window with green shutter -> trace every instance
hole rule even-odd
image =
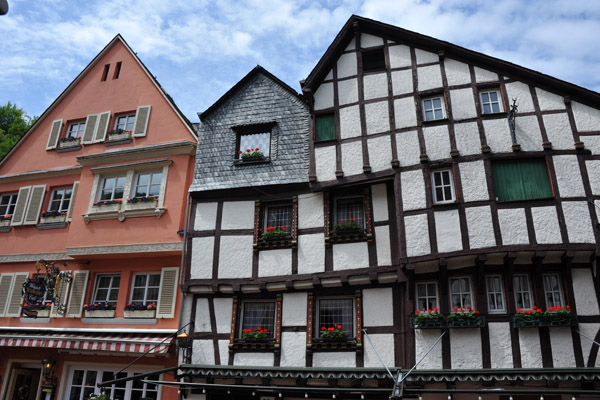
[[[554,197],[550,183],[548,171],[545,159],[539,158],[537,159],[503,160],[492,161],[492,166],[493,178],[496,196],[496,200],[501,202],[508,201],[549,198]]]
[[[332,140],[336,139],[335,126],[335,119],[333,113],[318,115],[315,118],[315,142],[323,141]]]

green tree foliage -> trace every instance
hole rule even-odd
[[[0,106],[0,160],[4,158],[4,157],[17,142],[24,135],[37,119],[37,117],[32,118],[14,104],[9,101],[6,105]]]

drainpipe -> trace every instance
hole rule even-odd
[[[178,327],[178,329],[182,329],[183,316],[184,304],[184,300],[185,294],[183,289],[183,285],[185,269],[186,255],[187,243],[189,220],[190,216],[191,200],[191,195],[192,194],[188,193],[186,204],[186,212],[184,228],[183,243],[182,253],[181,257],[180,278],[179,286],[181,291],[180,308]],[[181,400],[185,397],[180,389],[178,392],[178,399]],[[177,354],[177,362],[179,365],[179,354]],[[190,315],[190,323],[191,321],[191,313]]]

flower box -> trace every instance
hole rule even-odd
[[[42,216],[40,220],[41,224],[58,223],[65,222],[66,220],[66,214],[61,214],[63,215],[47,216]]]
[[[81,138],[78,137],[78,138],[63,140],[65,139],[61,139],[60,144],[60,148],[63,149],[68,148],[79,147],[81,143]]]
[[[127,131],[122,131],[124,132],[108,134],[108,140],[106,141],[112,142],[117,141],[126,140],[131,138],[131,132]]]
[[[114,318],[115,316],[115,310],[99,310],[87,311],[86,309],[85,313],[85,317],[88,318]]]
[[[439,317],[433,318],[420,318],[417,316],[412,316],[410,323],[413,329],[441,329],[447,327],[447,323],[445,319],[441,314]]]
[[[447,318],[447,326],[450,328],[479,328],[485,326],[485,321],[484,317],[473,317],[469,318]]]
[[[155,308],[152,310],[124,310],[124,318],[155,318],[156,312]]]
[[[119,211],[121,207],[121,203],[117,203],[113,204],[108,204],[104,205],[104,204],[101,205],[97,204],[93,205],[93,212],[115,212]]]
[[[565,327],[577,325],[577,321],[576,317],[569,315],[557,315],[555,316],[543,315],[532,317],[525,317],[516,315],[512,315],[512,324],[514,328],[526,328],[549,327]]]
[[[11,222],[11,219],[0,218],[0,227],[5,227],[10,226]]]
[[[158,206],[158,202],[159,201],[156,200],[152,201],[140,202],[130,203],[126,203],[126,205],[125,209],[129,210],[146,209],[150,209],[157,208]]]

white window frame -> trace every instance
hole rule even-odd
[[[101,278],[110,277],[110,284],[107,290],[107,298],[110,298],[110,293],[115,290],[117,291],[117,296],[118,298],[118,293],[120,289],[120,283],[121,274],[97,274],[96,279],[94,286],[93,303],[103,303],[117,305],[117,300],[112,301],[105,299],[98,299],[98,291]],[[114,278],[119,277],[119,285],[113,288]]]
[[[427,310],[437,308],[439,309],[439,297],[438,286],[436,281],[420,281],[416,283],[415,290],[415,297],[417,305],[417,309],[423,309]],[[419,287],[424,285],[426,294],[424,296],[419,296]],[[434,295],[430,294],[428,289],[430,285],[434,285]],[[422,299],[424,299],[428,306],[424,307],[420,304]],[[429,303],[431,300],[435,300],[430,308]]]
[[[135,122],[135,114],[126,114],[124,115],[120,115],[115,117],[115,121],[114,130],[123,129],[121,130],[133,131],[133,127]],[[124,119],[126,121],[122,124],[119,122]],[[121,125],[122,127],[119,126]]]
[[[86,121],[81,121],[77,122],[73,122],[69,123],[65,138],[74,138],[83,137],[85,131]]]
[[[421,100],[422,109],[423,121],[427,122],[430,121],[442,120],[447,118],[446,108],[445,103],[445,99],[443,95],[435,96],[425,98]],[[440,100],[440,106],[436,107],[434,103],[435,100]],[[432,112],[432,118],[427,118],[427,114],[428,110]],[[442,115],[439,117],[436,116],[436,111],[441,111]],[[430,107],[427,106],[427,102],[432,102]]]
[[[96,372],[97,373],[93,388],[94,388],[94,393],[100,393],[100,388],[96,387],[98,383],[102,382],[102,376],[105,372],[116,373],[120,369],[100,367],[93,365],[69,365],[68,377],[65,388],[64,398],[69,398],[72,390],[73,386],[79,386],[84,388],[88,371]],[[116,389],[124,389],[125,393],[125,396],[123,400],[131,400],[132,391],[139,391],[139,389],[133,389],[133,380],[125,381],[125,388],[115,388],[115,385],[105,388],[106,393],[108,394],[110,398],[113,398],[113,391]],[[146,397],[148,391],[156,392],[156,399],[161,400],[161,393],[160,386],[156,385],[154,390],[148,388],[148,384],[143,383],[142,397]],[[73,380],[76,370],[84,370],[84,378],[81,385],[73,385]],[[130,371],[122,371],[127,377],[147,373],[152,371],[138,370],[134,370]],[[84,391],[82,390],[79,396],[79,400],[87,400],[89,396],[83,396]],[[159,374],[158,379],[162,381],[162,374]],[[91,386],[86,387],[91,388]]]
[[[513,288],[515,304],[515,309],[528,310],[532,310],[534,305],[534,301],[532,289],[530,276],[527,274],[513,274]],[[517,290],[516,286],[516,279],[522,279],[521,284],[521,289],[523,286],[522,282],[527,284],[527,287],[524,291],[523,289]],[[529,298],[529,304],[527,308],[524,298],[526,294]],[[524,305],[519,306],[519,297],[522,298],[520,302]]]
[[[560,306],[564,308],[566,306],[561,277],[559,273],[544,273],[543,276],[544,293],[547,308],[553,307]],[[554,290],[548,287],[548,279],[552,279],[550,278],[555,278],[558,286],[558,290]]]
[[[455,313],[454,308],[462,309],[466,310],[469,306],[475,311],[475,304],[474,300],[473,291],[472,280],[470,276],[458,276],[449,278],[449,288],[448,288],[450,307],[450,312]],[[468,280],[468,292],[463,292],[461,288],[461,280],[465,280],[464,279]],[[459,292],[453,292],[452,287],[452,281],[459,280]],[[456,295],[460,296],[460,305],[454,304],[452,297]],[[470,304],[466,305],[463,296],[469,294]]]
[[[138,288],[142,288],[142,286],[135,286],[135,281],[137,276],[147,276],[146,282],[144,287],[144,299],[142,304],[146,305],[154,303],[158,303],[160,298],[161,280],[161,271],[156,271],[152,272],[140,272],[133,274],[131,284],[131,288],[129,296],[129,303],[140,303],[140,300],[133,300],[134,289]],[[154,300],[147,300],[148,294],[148,290],[151,288],[157,288],[157,298]],[[150,276],[153,276],[156,275],[159,277],[159,281],[158,286],[149,286]]]
[[[314,315],[315,321],[313,324],[314,328],[314,337],[318,339],[320,335],[321,323],[320,319],[321,307],[321,300],[350,300],[352,309],[352,316],[351,329],[350,329],[342,324],[342,330],[347,331],[347,338],[354,338],[356,334],[355,329],[356,331],[356,311],[355,306],[356,304],[354,296],[335,296],[333,297],[318,297],[316,298]],[[343,321],[339,321],[338,323]]]
[[[8,198],[8,203],[0,207],[6,207],[6,210],[2,213],[0,213],[0,220],[7,216],[12,216],[16,207],[18,195],[18,191],[13,193],[5,193],[1,195],[0,196],[0,203],[1,205],[4,200],[4,199]],[[11,213],[11,209],[12,207],[12,211]]]
[[[132,191],[129,197],[131,198],[136,197],[148,197],[150,194],[150,187],[154,185],[151,184],[154,175],[160,174],[162,183],[162,178],[163,170],[155,170],[153,171],[143,171],[137,172],[134,179],[135,183],[132,187]],[[149,180],[146,186],[146,196],[137,196],[138,189],[140,186],[139,181],[141,176],[149,174]],[[163,184],[159,183],[159,189],[157,194],[154,194],[154,196],[160,196],[160,188]]]
[[[507,310],[503,276],[500,274],[485,275],[486,285],[486,292],[488,309],[488,313],[495,314],[506,313]],[[490,279],[497,279],[499,282],[499,291],[495,287],[491,287]],[[502,300],[501,301],[501,308],[498,304],[498,299]],[[494,300],[495,301],[491,301],[490,296],[493,296]],[[493,308],[492,309],[492,305],[498,306]]]
[[[434,204],[447,204],[456,202],[456,198],[454,184],[454,176],[452,168],[442,168],[442,169],[431,170],[431,186],[433,194],[433,200]],[[444,198],[439,199],[437,195],[437,189],[441,188],[443,193],[445,193],[445,188],[449,187],[451,192],[449,199],[446,199],[444,194]],[[440,174],[442,182],[440,186],[436,185],[436,174]],[[444,183],[444,179],[443,174],[448,172],[449,183]]]
[[[123,174],[124,175],[118,175],[106,176],[102,178],[101,186],[98,192],[97,196],[96,201],[111,201],[115,200],[124,199],[125,195],[125,189],[127,181],[127,176]],[[111,195],[109,199],[102,199],[102,195],[105,190],[106,181],[110,179],[114,179],[114,183],[111,189]],[[120,197],[115,197],[116,188],[117,183],[120,178],[123,178],[123,195]]]
[[[492,89],[488,90],[483,90],[479,92],[479,96],[481,107],[481,112],[483,115],[494,114],[504,112],[503,103],[500,90],[496,89]],[[492,101],[490,94],[494,92],[497,96],[497,101]],[[488,93],[488,101],[484,101],[483,95]],[[485,105],[489,105],[490,110],[489,112],[485,112]],[[498,111],[493,110],[494,103],[498,105]]]
[[[338,221],[338,201],[343,200],[349,199],[360,198],[361,202],[362,212],[362,218],[360,219],[361,225],[360,223],[362,229],[365,229],[366,220],[365,207],[364,203],[365,199],[363,195],[357,196],[340,196],[334,197],[333,208],[333,216],[334,224],[339,224],[343,221]],[[343,222],[347,223],[348,221],[344,220]]]
[[[71,201],[73,197],[73,186],[68,187],[58,188],[52,190],[50,201],[48,205],[48,211],[52,211],[67,212],[69,209]],[[52,209],[52,205],[57,199],[59,204],[58,208],[55,210]],[[70,193],[68,199],[65,198],[68,190]],[[59,201],[56,196],[61,196]]]
[[[278,323],[277,318],[277,304],[275,300],[265,299],[250,299],[242,301],[239,320],[240,321],[238,329],[238,337],[241,338],[243,337],[243,329],[246,329],[245,322],[245,308],[248,303],[259,303],[272,304],[273,310],[272,308],[273,316],[272,314],[273,322],[273,326],[269,330],[267,339],[274,339],[274,332],[276,328]]]

